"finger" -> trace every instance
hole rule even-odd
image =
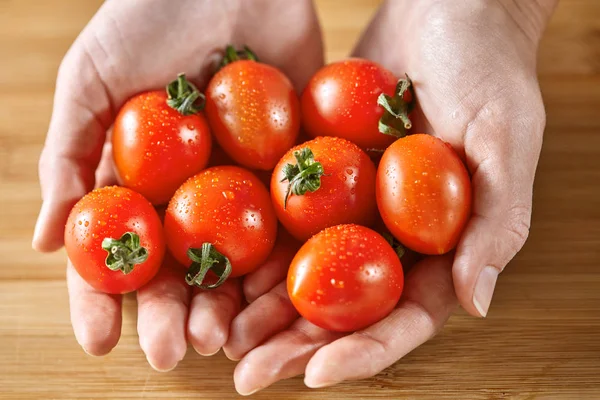
[[[458,245],[453,268],[454,285],[461,305],[472,315],[485,317],[489,309],[499,273],[523,246],[528,235],[531,215],[533,181],[541,147],[545,118],[539,90],[519,86],[522,93],[530,102],[522,102],[517,99],[511,99],[512,105],[487,104],[469,126],[465,138],[465,150],[472,175],[473,201],[473,214]]]
[[[248,352],[275,334],[282,331],[295,321],[299,315],[289,299],[286,286],[286,282],[284,280],[272,290],[259,298],[247,307],[232,321],[228,340],[226,344],[223,348],[226,356],[232,360],[239,360]]]
[[[103,146],[102,155],[95,174],[95,183],[96,187],[102,187],[114,185],[118,185],[118,180],[114,165],[113,159],[111,135],[110,131]]]
[[[100,158],[106,130],[110,124],[111,114],[110,100],[91,59],[77,43],[68,53],[59,70],[51,122],[45,144],[40,158],[39,171],[43,202],[34,232],[32,244],[33,248],[39,251],[54,251],[63,245],[64,226],[71,208],[82,196],[94,187],[94,174]]]
[[[259,7],[253,2],[242,2],[242,8],[239,13],[246,16],[244,24],[238,32],[240,38],[252,48],[260,49],[259,58],[268,64],[276,66],[283,71],[293,84],[297,92],[300,93],[314,73],[324,65],[324,57],[321,31],[313,2],[309,0],[291,2],[284,0],[263,2],[263,6]],[[267,39],[263,33],[266,28],[273,35]],[[293,24],[286,23],[294,20]],[[269,26],[264,26],[266,21]]]
[[[346,380],[371,377],[395,362],[420,345],[432,338],[442,327],[458,304],[452,283],[451,270],[451,258],[448,256],[424,258],[409,274],[406,281],[406,291],[397,308],[385,319],[363,330],[342,338],[318,350],[308,363],[305,373],[305,384],[313,388],[327,386]]]
[[[302,244],[296,240],[286,231],[280,227],[276,244],[271,254],[265,263],[256,270],[245,276],[243,284],[243,289],[246,300],[250,303],[252,302],[273,288],[280,282],[286,279],[288,268],[295,254]]]
[[[241,395],[249,395],[269,386],[277,381],[293,377],[302,373],[311,356],[321,347],[342,336],[343,333],[331,332],[316,326],[305,320],[300,318],[287,330],[280,333],[272,338],[264,344],[256,348],[246,355],[238,364],[234,372],[234,381],[236,389]]]
[[[226,281],[223,285],[215,289],[208,290],[194,289],[193,295],[190,307],[190,314],[188,324],[188,337],[195,350],[201,355],[209,356],[217,353],[226,342],[229,334],[229,327],[231,322],[240,309],[241,305],[241,285],[239,279],[231,279]]]
[[[67,267],[67,282],[69,297],[71,321],[76,339],[86,353],[95,356],[101,356],[110,352],[116,345],[120,339],[122,322],[121,305],[122,296],[102,293],[94,289],[82,279],[69,260]]]
[[[168,371],[173,369],[184,357],[187,349],[186,328],[191,291],[190,286],[184,281],[185,269],[174,262],[168,255],[166,260],[156,276],[146,285],[138,290],[137,294],[138,308],[138,321],[137,326],[140,345],[145,354],[150,365],[157,371]]]

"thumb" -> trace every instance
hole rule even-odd
[[[94,186],[94,175],[101,156],[105,135],[111,119],[111,104],[106,90],[98,74],[91,56],[76,42],[67,54],[59,69],[53,109],[49,130],[39,163],[39,173],[43,202],[34,231],[32,246],[36,251],[54,251],[62,246],[65,222],[73,205]]]
[[[523,98],[529,101],[511,101],[506,105],[502,100],[490,102],[482,107],[469,125],[464,138],[465,150],[472,175],[473,197],[473,214],[458,245],[453,266],[453,277],[456,293],[463,308],[472,315],[485,317],[488,312],[499,273],[523,246],[528,236],[531,216],[533,182],[540,151],[545,120],[545,115],[538,87]]]

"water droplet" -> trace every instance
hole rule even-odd
[[[85,221],[84,226],[87,227],[89,226],[89,221]]]

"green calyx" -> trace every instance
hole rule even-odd
[[[128,274],[133,271],[135,265],[140,264],[146,261],[148,257],[148,253],[147,249],[141,246],[139,237],[136,233],[130,232],[126,232],[119,239],[107,238],[103,239],[101,247],[109,253],[105,261],[105,265],[112,271],[120,271],[124,274]]]
[[[394,250],[398,256],[399,260],[400,259],[405,255],[406,251],[405,247],[397,240],[394,236],[387,232],[385,232],[381,234]]]
[[[204,108],[205,102],[205,98],[193,84],[186,79],[185,74],[182,73],[178,75],[177,79],[169,83],[166,88],[168,97],[167,102],[168,106],[176,110],[181,114],[185,116],[195,114],[199,112]]]
[[[409,117],[415,106],[415,94],[411,79],[406,74],[406,79],[400,79],[397,83],[394,96],[389,96],[382,92],[378,98],[378,104],[385,110],[379,122],[379,131],[384,134],[393,136],[399,138],[406,136],[412,127],[412,123]],[[405,98],[407,91],[410,94],[408,102]]]
[[[242,50],[236,50],[233,45],[228,45],[225,50],[225,54],[220,64],[220,69],[226,65],[243,59],[255,61],[259,61],[256,55],[248,46],[244,45]]]
[[[322,164],[314,159],[314,155],[310,148],[306,147],[293,153],[296,160],[296,164],[285,164],[284,171],[285,176],[280,182],[289,182],[284,201],[284,209],[286,208],[288,199],[291,194],[298,195],[304,195],[307,191],[314,192],[320,188],[321,184],[321,177],[325,175]]]
[[[231,273],[232,267],[228,258],[218,251],[215,248],[211,243],[203,243],[200,249],[194,248],[190,248],[187,253],[188,257],[193,261],[187,272],[186,277],[186,282],[191,286],[196,286],[202,289],[213,289],[222,285]],[[210,269],[218,278],[217,282],[210,284],[204,284],[204,278]]]

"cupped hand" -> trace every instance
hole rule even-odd
[[[129,97],[143,91],[162,88],[182,71],[202,89],[220,58],[220,51],[229,43],[250,46],[263,61],[282,69],[299,90],[323,63],[322,46],[318,23],[311,1],[259,0],[250,2],[239,0],[166,2],[158,0],[144,2],[106,2],[76,39],[59,68],[51,123],[39,165],[43,202],[35,229],[32,246],[39,251],[52,251],[62,247],[65,222],[72,206],[92,188],[116,182],[108,133],[117,111]],[[219,350],[226,340],[230,322],[240,307],[242,297],[240,281],[232,280],[217,290],[209,292],[193,291],[187,287],[176,268],[166,265],[156,278],[138,292],[138,328],[141,346],[153,366],[160,370],[172,369],[185,353],[187,336],[199,354],[211,354]],[[72,323],[78,341],[89,354],[100,355],[108,353],[119,341],[121,322],[121,296],[108,295],[95,291],[79,277],[70,264],[67,273],[71,304]]]
[[[388,0],[381,8],[355,49],[355,55],[379,62],[400,76],[406,72],[413,80],[419,105],[414,120],[415,130],[435,135],[450,143],[464,159],[471,175],[474,198],[472,216],[454,253],[443,256],[425,258],[412,268],[407,276],[404,293],[397,307],[387,318],[368,328],[350,335],[328,332],[298,317],[287,296],[284,282],[254,301],[234,319],[225,351],[230,358],[241,360],[235,371],[236,389],[243,394],[251,393],[279,380],[305,373],[305,383],[311,387],[325,386],[346,380],[373,376],[434,336],[441,329],[458,303],[471,315],[483,317],[487,315],[498,275],[524,244],[529,230],[534,176],[541,147],[545,113],[536,76],[536,55],[538,42],[556,1],[520,2],[513,0],[449,2],[431,0],[418,2]]]

